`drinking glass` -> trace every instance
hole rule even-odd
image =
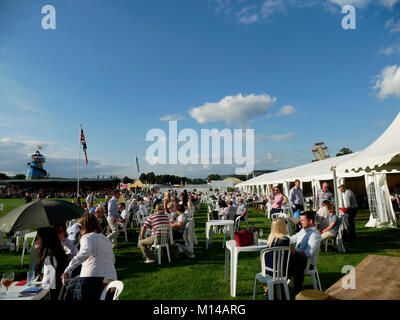
[[[263,236],[263,229],[259,229],[259,235],[261,239]]]
[[[14,280],[14,272],[9,272],[11,273],[4,273],[3,276],[2,281],[1,281],[3,286],[6,288],[6,298],[8,295],[8,290],[9,288],[12,284]]]

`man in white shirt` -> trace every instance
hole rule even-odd
[[[94,204],[96,200],[95,193],[93,190],[86,198],[86,203],[88,204],[92,204],[92,205]]]
[[[292,248],[293,259],[294,263],[292,263],[292,274],[294,274],[294,294],[297,295],[301,291],[303,283],[304,277],[304,271],[307,264],[307,260],[311,257],[315,256],[318,252],[322,238],[315,226],[315,212],[311,211],[306,211],[301,214],[300,219],[301,224],[302,228],[298,233],[290,237],[290,244],[296,244],[296,248]]]
[[[130,215],[128,210],[126,210],[125,205],[125,203],[120,203],[119,205],[119,209],[121,213],[120,216],[121,217],[117,219],[119,227],[122,229],[124,229],[125,225],[128,223]]]
[[[304,202],[303,191],[300,187],[300,180],[296,179],[298,180],[295,180],[295,185],[294,187],[290,189],[289,196],[290,203],[294,213],[296,210],[304,211]]]
[[[118,206],[118,200],[120,196],[120,193],[118,189],[113,192],[113,196],[110,201],[109,199],[108,206],[108,214],[107,221],[111,230],[111,233],[107,236],[108,238],[112,243],[112,247],[113,249],[117,247],[118,228],[117,219],[121,217],[120,216]]]

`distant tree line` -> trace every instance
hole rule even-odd
[[[27,177],[23,174],[18,174],[14,176],[8,176],[8,175],[4,173],[0,173],[0,180],[25,180],[26,178]]]

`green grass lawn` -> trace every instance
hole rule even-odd
[[[137,234],[131,229],[129,233],[129,242],[125,243],[123,237],[119,238],[119,249],[115,250],[118,278],[124,282],[125,288],[119,299],[176,299],[180,300],[223,299],[251,299],[255,274],[260,271],[260,262],[259,253],[241,253],[239,257],[238,271],[237,298],[230,297],[230,283],[224,281],[224,249],[222,249],[222,235],[213,235],[213,242],[209,249],[205,251],[205,224],[207,220],[206,207],[204,207],[195,213],[196,233],[199,243],[195,248],[196,259],[183,258],[173,259],[171,263],[164,259],[161,265],[155,264],[144,264],[140,250],[137,247]],[[346,244],[347,253],[343,254],[339,253],[330,247],[327,253],[321,251],[318,263],[318,269],[323,290],[329,287],[343,276],[341,272],[343,266],[350,265],[355,266],[369,254],[400,256],[400,229],[377,229],[364,227],[369,217],[369,212],[359,212],[356,221],[358,239],[350,244]],[[16,280],[25,278],[30,255],[26,255],[24,268],[19,269],[20,252],[18,253],[0,254],[0,274],[7,271],[16,271]],[[257,229],[263,228],[266,237],[270,228],[270,223],[263,213],[252,208],[249,218],[250,225],[254,224]],[[13,208],[23,203],[23,200],[0,200],[5,206],[4,214]],[[304,288],[312,288],[311,279],[306,277],[304,283]],[[264,299],[261,294],[262,289],[260,289],[258,299]]]

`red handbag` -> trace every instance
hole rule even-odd
[[[238,232],[234,232],[234,236],[237,248],[238,247],[249,246],[253,245],[253,236],[250,230],[242,230]]]

